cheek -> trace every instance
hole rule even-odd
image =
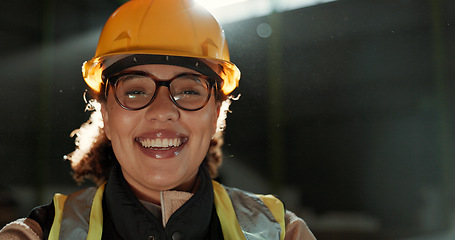
[[[126,110],[122,109],[121,106],[117,107],[115,102],[113,103],[108,103],[107,116],[106,127],[111,141],[119,138],[121,139],[128,136],[126,135],[130,133],[136,122],[135,116]]]
[[[201,133],[202,135],[203,141],[210,141],[210,140],[215,133],[216,131],[217,116],[218,116],[217,112],[215,107],[212,107],[203,112],[202,112],[196,116],[193,116],[191,120],[191,125],[195,127],[193,131],[197,133]],[[196,128],[197,125],[197,130]]]

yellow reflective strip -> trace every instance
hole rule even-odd
[[[68,196],[60,194],[55,194],[53,199],[55,211],[54,219],[49,235],[49,240],[58,240],[59,238],[60,229],[61,225],[60,225],[63,213],[64,204]]]
[[[234,211],[233,206],[229,197],[226,191],[223,186],[221,186],[217,181],[212,181],[214,192],[214,201],[217,214],[219,218],[224,238],[224,239],[229,240],[240,240],[238,239],[246,240],[246,239],[241,229]]]
[[[101,239],[102,235],[103,220],[102,199],[104,192],[106,182],[100,186],[95,194],[92,205],[91,209],[89,227],[87,238],[88,239],[90,240]]]
[[[257,195],[264,203],[269,209],[272,213],[275,219],[280,225],[281,231],[280,236],[280,240],[284,240],[285,234],[285,222],[284,217],[285,215],[284,210],[284,206],[282,202],[272,195]]]

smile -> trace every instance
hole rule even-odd
[[[177,147],[181,146],[183,144],[183,140],[180,138],[162,138],[152,139],[148,138],[142,139],[138,139],[138,141],[143,147],[152,149],[161,150],[166,150]]]

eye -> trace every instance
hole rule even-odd
[[[208,90],[208,84],[206,80],[200,76],[198,75],[183,75],[173,81],[172,85],[172,89],[173,93],[177,94],[190,95],[204,95]]]
[[[131,108],[139,108],[148,103],[152,98],[156,87],[154,81],[147,76],[145,76],[138,74],[126,74],[119,77],[116,84],[116,95],[121,105]]]
[[[197,89],[193,88],[195,89],[189,89],[183,90],[179,93],[177,94],[190,95],[201,95],[201,89]]]
[[[137,90],[131,90],[129,91],[124,93],[124,94],[127,98],[132,100],[133,99],[137,98],[137,97],[149,95],[149,94],[143,91]]]

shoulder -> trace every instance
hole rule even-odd
[[[23,218],[7,224],[4,228],[0,230],[0,240],[36,240],[43,239],[43,232],[39,223],[34,220],[30,218]]]
[[[243,190],[237,188],[229,187],[222,185],[220,185],[224,188],[228,195],[233,201],[238,202],[244,202],[247,200],[252,200],[256,201],[261,200],[258,202],[263,202],[267,205],[268,202],[272,202],[281,206],[284,210],[284,206],[282,202],[276,196],[268,194],[269,195],[257,194],[253,193]]]
[[[285,233],[285,240],[291,240],[295,239],[302,240],[314,240],[316,239],[312,233],[303,219],[299,217],[294,213],[290,211],[285,209],[284,205],[279,198],[273,195],[264,195],[256,194],[246,191],[234,188],[223,186],[232,200],[234,205],[239,204],[245,205],[245,208],[249,210],[255,209],[258,204],[263,206],[267,206],[267,208],[259,208],[262,209],[267,209],[272,210],[272,214],[274,215],[275,219],[279,221],[284,219],[278,215],[284,216]]]
[[[285,210],[284,205],[278,198],[272,195],[268,195],[256,194],[236,188],[229,187],[222,185],[220,185],[225,192],[231,201],[234,208],[234,210],[238,210],[245,209],[249,212],[251,211],[256,212],[261,212],[271,219],[279,217],[278,221],[283,219],[284,211]],[[237,215],[239,213],[236,211]]]
[[[31,239],[47,239],[54,220],[55,212],[54,200],[48,205],[40,206],[33,209],[27,218],[22,218],[8,224],[2,229],[0,231],[0,240]],[[80,190],[69,195],[70,199],[77,199],[75,200],[88,199],[86,200],[92,199],[97,191],[97,188],[93,187]],[[70,207],[74,207],[74,204],[70,204]]]
[[[286,210],[285,217],[285,227],[286,231],[285,240],[299,239],[306,240],[314,240],[316,239],[306,224],[303,219],[302,219],[292,212],[288,210]]]

